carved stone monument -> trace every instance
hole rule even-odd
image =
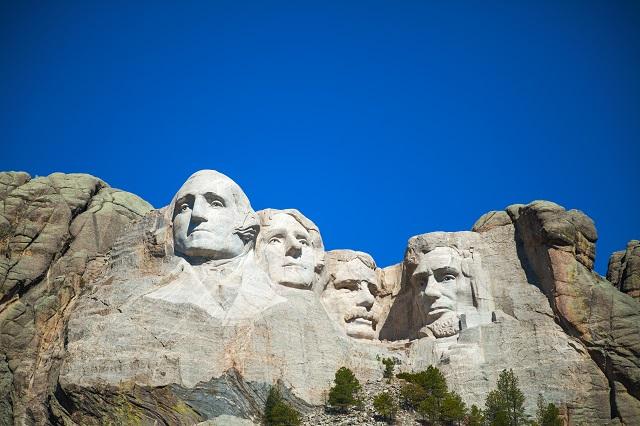
[[[267,209],[258,212],[261,228],[258,240],[257,247],[260,263],[267,272],[274,283],[289,287],[311,290],[313,285],[318,282],[324,267],[324,250],[319,230],[316,225],[295,209],[279,210]]]
[[[175,254],[183,259],[173,273],[173,279],[163,287],[150,293],[146,297],[172,303],[190,304],[201,308],[213,317],[233,320],[249,318],[284,300],[273,291],[271,282],[263,271],[256,264],[254,253],[255,242],[259,228],[257,217],[244,193],[238,185],[226,176],[211,170],[203,170],[192,175],[178,191],[168,209],[173,231],[173,249]]]
[[[0,424],[194,424],[205,422],[259,421],[269,387],[279,386],[287,400],[303,413],[324,402],[335,373],[342,365],[352,369],[361,382],[382,383],[381,357],[396,358],[398,371],[418,371],[435,364],[467,405],[481,405],[503,369],[514,369],[526,398],[526,413],[533,415],[538,394],[559,406],[569,425],[640,424],[640,302],[636,298],[637,241],[611,259],[609,276],[615,286],[593,271],[597,235],[593,222],[584,214],[542,200],[483,215],[469,232],[433,232],[409,238],[402,263],[380,269],[368,254],[351,250],[325,251],[319,229],[296,209],[255,211],[239,185],[217,171],[203,170],[190,176],[166,207],[155,210],[137,197],[109,188],[103,181],[86,175],[55,175],[33,179],[25,173],[0,173]]]
[[[354,338],[371,340],[375,337],[377,324],[380,318],[378,309],[373,309],[376,301],[375,296],[378,292],[379,285],[375,262],[368,254],[349,250],[335,250],[326,253],[327,271],[329,276],[327,284],[322,294],[322,302],[333,320],[349,336]]]

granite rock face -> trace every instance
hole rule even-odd
[[[0,424],[43,424],[49,421],[56,389],[59,370],[64,350],[64,330],[69,311],[84,286],[95,278],[105,263],[106,255],[116,238],[128,223],[139,218],[151,209],[150,205],[135,195],[110,188],[104,181],[88,175],[55,173],[49,176],[32,179],[25,172],[0,173]]]
[[[597,236],[593,222],[582,212],[575,210],[567,211],[551,202],[534,202],[525,206],[514,207],[516,234],[524,270],[528,272],[528,279],[543,290],[559,323],[567,334],[580,340],[609,381],[612,417],[619,417],[624,424],[640,424],[640,303],[630,296],[619,291],[592,270]]]
[[[621,291],[633,297],[637,300],[640,300],[640,240],[630,240],[627,245],[626,250],[615,252],[610,257],[608,266],[607,279],[610,282]]]
[[[402,263],[380,268],[369,254],[351,250],[324,250],[319,228],[297,209],[254,211],[242,189],[229,178],[215,171],[201,171],[190,177],[167,207],[156,210],[135,196],[108,187],[104,182],[87,175],[55,175],[31,180],[25,173],[0,173],[0,295],[0,424],[258,424],[269,387],[278,385],[284,397],[301,412],[313,414],[314,406],[323,405],[336,370],[347,365],[362,382],[376,383],[382,376],[380,357],[396,358],[399,371],[418,371],[435,364],[466,403],[481,406],[504,368],[513,368],[525,395],[527,414],[534,414],[537,394],[558,405],[567,424],[639,424],[640,302],[622,291],[621,277],[634,277],[635,245],[613,261],[609,276],[614,285],[592,271],[597,235],[593,222],[583,213],[542,200],[483,215],[469,232],[433,232],[410,237]]]

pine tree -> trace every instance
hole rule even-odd
[[[537,408],[536,419],[538,426],[562,426],[563,423],[560,417],[559,409],[552,403],[546,404],[542,395],[543,394],[539,394],[537,402]]]
[[[474,404],[473,404],[466,418],[466,426],[483,426],[484,422],[484,417],[482,411]]]
[[[297,426],[301,424],[300,416],[298,412],[285,402],[281,395],[280,391],[275,387],[271,387],[265,405],[264,422],[266,426]]]
[[[360,401],[356,396],[361,389],[359,382],[351,370],[345,367],[342,367],[336,372],[334,380],[335,385],[329,391],[328,405],[333,408],[346,413],[351,406],[359,405]]]
[[[462,398],[457,393],[452,391],[446,394],[441,403],[441,418],[445,423],[457,425],[459,426],[466,416],[467,412],[466,405],[462,400]]]
[[[440,417],[440,412],[439,401],[433,396],[429,396],[419,403],[417,410],[418,414],[422,416],[424,420],[426,420],[431,423],[435,423],[439,421]]]
[[[381,361],[385,367],[385,369],[383,373],[383,378],[387,378],[389,382],[393,377],[393,372],[395,367],[396,361],[392,358],[382,358]]]
[[[382,392],[374,397],[373,404],[375,410],[378,415],[387,421],[392,421],[394,420],[398,410],[397,404],[393,397],[387,392]]]
[[[501,371],[498,379],[497,388],[489,393],[485,402],[485,419],[490,425],[501,426],[517,426],[525,423],[524,408],[524,395],[518,387],[518,379],[511,369]]]

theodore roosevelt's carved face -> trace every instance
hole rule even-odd
[[[297,288],[310,288],[315,280],[316,256],[316,251],[312,243],[312,237],[307,229],[293,216],[287,213],[281,212],[271,214],[262,218],[262,226],[259,238],[258,250],[264,261],[264,265],[272,281],[285,286]]]
[[[189,178],[176,194],[174,206],[173,221],[174,252],[188,256],[212,259],[229,259],[244,253],[247,240],[251,238],[250,228],[254,235],[257,225],[254,213],[246,196],[237,184],[227,177],[213,170],[205,170],[196,173]]]
[[[375,302],[374,294],[378,292],[378,280],[375,270],[375,264],[369,256],[363,253],[341,250],[327,252],[327,266],[330,277],[327,286],[322,294],[322,302],[330,315],[345,331],[348,336],[361,339],[374,339],[378,319],[373,307]]]

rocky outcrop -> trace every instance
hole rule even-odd
[[[627,245],[626,250],[614,252],[609,259],[607,274],[607,280],[621,291],[635,298],[636,300],[640,300],[640,241],[636,240],[630,240]]]
[[[466,403],[481,406],[503,369],[512,368],[526,397],[526,413],[533,415],[538,394],[559,406],[567,424],[639,424],[640,303],[632,297],[636,275],[637,243],[612,258],[608,282],[593,271],[597,234],[593,223],[584,213],[541,200],[482,215],[470,232],[434,232],[410,237],[403,262],[381,269],[368,254],[349,250],[324,251],[319,229],[296,209],[253,211],[245,194],[232,180],[212,170],[194,173],[167,207],[156,210],[134,195],[113,189],[93,176],[56,174],[31,180],[26,173],[0,172],[0,424],[258,424],[269,387],[278,385],[284,397],[312,422],[330,421],[319,411],[338,367],[348,366],[362,382],[379,388],[382,372],[380,357],[395,358],[398,371],[418,371],[435,364],[442,371],[450,388],[460,394]],[[372,417],[367,411],[356,420],[365,423]]]
[[[0,175],[0,424],[46,424],[57,404],[55,397],[58,373],[64,349],[64,330],[69,311],[75,300],[86,284],[97,276],[105,263],[107,252],[125,226],[151,209],[150,205],[135,195],[111,188],[103,181],[90,175],[55,173],[49,176],[31,179],[28,174],[21,172],[7,172]]]
[[[547,297],[556,319],[568,335],[577,337],[609,380],[612,418],[617,416],[625,424],[639,424],[640,417],[640,304],[630,296],[618,291],[608,282],[593,271],[597,234],[593,222],[583,213],[577,210],[567,210],[556,204],[544,201],[538,201],[525,205],[510,206],[506,209],[515,225],[519,257],[529,282],[539,287]]]

